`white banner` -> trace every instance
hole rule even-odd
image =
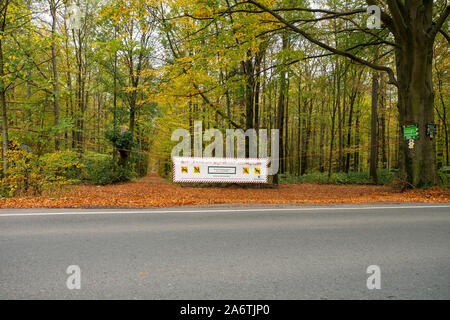
[[[202,182],[233,183],[267,183],[268,171],[268,158],[231,158],[199,157],[173,157],[173,182],[190,182],[188,183]]]

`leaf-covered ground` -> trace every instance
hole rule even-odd
[[[436,187],[425,190],[419,189],[398,193],[388,186],[348,186],[305,184],[284,184],[276,188],[265,188],[259,189],[234,187],[218,188],[202,188],[184,187],[170,184],[154,174],[135,182],[104,186],[72,186],[57,195],[36,197],[0,199],[0,208],[63,208],[86,207],[158,207],[188,205],[198,205],[234,203],[288,204],[299,203],[317,204],[338,203],[395,202],[450,202],[450,190]]]

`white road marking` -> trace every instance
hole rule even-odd
[[[207,213],[222,212],[250,212],[273,211],[309,211],[332,210],[373,210],[396,209],[416,209],[439,208],[450,208],[450,205],[426,205],[422,206],[386,206],[364,207],[311,207],[307,208],[303,207],[295,208],[254,208],[246,209],[242,208],[230,209],[204,209],[200,208],[196,210],[154,210],[136,209],[132,211],[108,211],[113,209],[104,209],[107,211],[74,211],[52,212],[36,212],[14,213],[0,213],[0,217],[29,216],[41,216],[64,215],[89,215],[112,214],[121,214],[144,213],[196,213],[203,212]]]

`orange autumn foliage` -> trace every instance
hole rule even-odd
[[[201,188],[187,187],[170,184],[155,174],[153,174],[135,182],[104,186],[72,186],[67,190],[61,192],[56,196],[49,196],[0,199],[0,208],[64,208],[97,207],[159,207],[193,205],[226,204],[233,203],[258,204],[321,204],[344,203],[399,202],[450,202],[450,190],[438,187],[427,189],[415,189],[400,193],[394,191],[392,187],[386,186],[350,186],[303,184],[284,184],[276,188],[266,188],[258,189],[233,186],[224,188],[215,187],[211,188]]]

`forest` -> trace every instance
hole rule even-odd
[[[152,171],[171,181],[172,167],[171,152],[177,141],[171,141],[172,132],[181,127],[193,133],[194,121],[201,121],[203,129],[279,129],[279,172],[270,179],[271,184],[291,182],[370,184],[396,184],[401,189],[438,185],[448,186],[449,158],[449,69],[450,65],[448,19],[450,8],[446,0],[254,0],[0,0],[0,96],[2,139],[1,147],[0,196],[9,197],[38,194],[68,184],[86,184],[103,185],[139,179]],[[418,137],[405,139],[405,126],[417,126]]]

